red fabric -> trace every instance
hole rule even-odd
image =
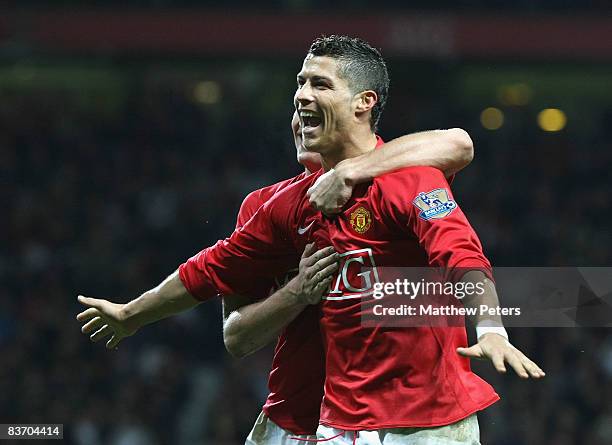
[[[213,278],[206,269],[204,259],[213,246],[199,252],[179,266],[179,276],[186,289],[196,298],[202,302],[218,295],[217,289],[213,284]],[[264,203],[280,190],[304,178],[307,174],[303,173],[294,177],[254,191],[245,197],[239,211],[237,219],[236,230],[240,230],[252,217]],[[295,268],[299,261],[293,261],[295,254],[275,262],[281,271],[280,275],[262,274],[258,277],[251,274],[253,278],[252,284],[258,285],[250,288],[243,294],[261,297],[268,295],[275,282],[289,270]],[[225,241],[219,241],[216,245],[224,245]]]
[[[417,327],[409,328],[363,327],[361,320],[368,296],[358,298],[327,300],[323,306],[322,329],[327,350],[325,395],[320,423],[343,429],[373,429],[403,427],[422,427],[444,425],[460,420],[498,400],[498,396],[488,384],[471,372],[468,359],[457,356],[456,347],[468,345],[464,327]],[[329,238],[338,251],[346,254],[345,265],[352,258],[361,261],[346,268],[348,282],[354,290],[369,287],[366,277],[358,275],[362,265],[379,268],[384,266],[407,267],[428,266],[490,270],[490,264],[482,252],[481,244],[460,208],[456,207],[449,215],[441,219],[425,220],[419,217],[420,210],[412,203],[421,191],[426,193],[439,188],[446,189],[450,199],[454,199],[441,171],[427,167],[411,167],[375,179],[372,184],[355,191],[350,207],[334,222],[323,221]],[[367,209],[371,217],[371,226],[364,234],[358,234],[351,225],[351,214],[361,207]],[[336,298],[369,293],[350,290],[339,278],[332,290],[342,291],[329,296]]]
[[[315,434],[318,423],[324,383],[324,354],[319,327],[320,312],[318,306],[309,306],[284,329],[279,336],[275,349],[268,384],[270,392],[262,410],[279,426],[295,434]],[[238,213],[236,229],[238,230],[247,223],[260,207],[276,193],[306,175],[302,174],[295,177],[252,192],[245,198]],[[185,277],[190,276],[191,280],[184,280],[192,285],[187,289],[194,294],[205,288],[205,284],[198,281],[199,269],[190,269],[196,266],[197,261],[189,261],[181,269]],[[270,289],[275,290],[287,281],[294,270],[289,270],[287,276],[279,276],[277,280],[260,280],[256,289]],[[295,268],[298,263],[293,263],[288,267]],[[202,299],[207,296],[201,294]]]
[[[248,222],[261,206],[279,191],[292,184],[302,179],[306,176],[306,173],[302,173],[296,176],[256,190],[248,194],[244,199],[242,203],[237,217],[236,230],[238,230]]]
[[[326,368],[325,393],[319,422],[347,430],[435,426],[453,423],[495,402],[499,398],[488,384],[471,372],[468,359],[457,356],[456,347],[468,345],[464,327],[443,328],[423,327],[407,328],[365,327],[361,325],[362,303],[370,299],[374,278],[372,273],[362,273],[361,266],[380,267],[440,266],[491,269],[477,237],[458,206],[442,219],[423,220],[413,202],[420,192],[426,193],[439,188],[446,189],[450,200],[454,199],[441,172],[429,167],[412,167],[383,176],[357,188],[342,214],[333,218],[324,217],[309,205],[306,192],[322,172],[311,175],[285,188],[266,203],[242,229],[191,261],[197,262],[196,273],[201,273],[208,289],[212,286],[217,292],[248,294],[256,277],[276,276],[287,269],[287,263],[295,264],[306,243],[314,241],[319,249],[332,244],[341,255],[341,268],[322,306],[321,328],[325,348]],[[362,234],[354,229],[354,211],[365,208],[370,218],[370,225]],[[297,230],[311,224],[310,228],[300,235]]]

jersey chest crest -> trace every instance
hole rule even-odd
[[[359,234],[363,234],[367,232],[370,228],[372,224],[372,219],[371,212],[364,206],[360,205],[355,210],[350,213],[349,222],[352,229]]]

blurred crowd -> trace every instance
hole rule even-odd
[[[242,360],[231,359],[222,346],[220,302],[209,302],[188,313],[146,328],[109,353],[102,344],[92,345],[79,331],[77,293],[124,302],[158,283],[190,255],[230,233],[242,198],[251,190],[298,173],[289,127],[291,106],[258,112],[249,101],[231,100],[205,107],[183,92],[171,88],[131,89],[113,112],[90,103],[85,107],[75,96],[52,90],[0,92],[0,167],[2,207],[0,261],[0,422],[64,423],[66,444],[86,445],[241,444],[250,429],[267,394],[266,381],[271,358],[270,348]],[[513,266],[610,265],[612,258],[609,228],[611,187],[607,169],[612,163],[611,114],[605,115],[588,137],[573,135],[571,129],[548,135],[523,118],[524,109],[507,110],[507,125],[495,133],[481,128],[476,112],[459,103],[446,103],[430,94],[389,103],[380,133],[388,139],[410,131],[457,126],[467,129],[475,140],[476,159],[454,182],[456,196],[481,238],[493,264]],[[512,375],[498,376],[487,363],[474,363],[475,369],[495,386],[503,400],[479,416],[485,445],[554,445],[577,444],[603,445],[612,443],[612,337],[606,329],[512,329],[512,341],[541,365],[548,375],[542,382],[525,382]]]

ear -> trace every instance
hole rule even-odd
[[[355,108],[356,113],[364,113],[370,111],[378,101],[378,97],[376,92],[372,90],[365,90],[355,96],[356,102],[357,102]]]

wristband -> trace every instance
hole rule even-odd
[[[488,333],[493,333],[498,334],[509,340],[508,334],[503,326],[499,327],[489,326],[477,326],[476,329],[476,335],[479,340],[481,336]]]

